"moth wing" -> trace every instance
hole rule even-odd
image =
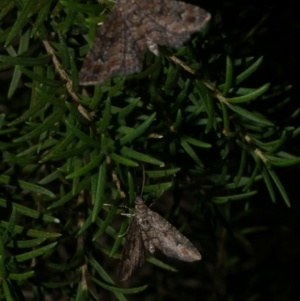
[[[113,76],[121,76],[136,73],[142,69],[142,64],[143,56],[146,50],[146,46],[142,47],[141,43],[136,44],[135,39],[125,21],[122,11],[121,12],[117,5],[108,16],[104,23],[99,27],[93,44],[85,59],[79,76],[80,85],[92,85],[100,83]]]
[[[127,236],[126,234],[126,239],[118,269],[118,280],[121,282],[126,280],[130,277],[137,267],[141,266],[144,264],[147,253],[147,249],[145,247],[142,237],[141,229],[137,219],[134,218],[128,229]]]
[[[139,8],[134,11],[141,14],[143,19],[142,29],[146,38],[154,43],[174,48],[177,48],[184,44],[190,37],[194,33],[200,30],[210,18],[212,16],[200,7],[179,1],[163,0],[153,0],[151,1],[145,0],[134,3]],[[128,20],[134,25],[134,21],[139,18],[133,18]]]
[[[175,258],[184,261],[190,262],[200,260],[201,256],[199,252],[193,244],[182,234],[166,220],[158,214],[149,209],[147,209],[151,211],[151,223],[152,227],[149,238],[151,243],[158,249],[167,256]]]

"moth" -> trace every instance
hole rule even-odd
[[[119,265],[118,270],[118,280],[121,282],[126,280],[130,277],[137,267],[142,266],[149,251],[152,255],[156,249],[158,249],[164,254],[169,257],[172,257],[184,261],[191,262],[196,261],[201,259],[201,255],[194,245],[182,234],[166,220],[157,213],[149,209],[145,204],[141,196],[137,196],[135,200],[135,212],[134,217],[127,231],[126,240]]]
[[[184,44],[190,37],[194,33],[200,30],[210,19],[210,14],[201,8],[196,6],[179,1],[169,0],[118,0],[114,8],[101,26],[99,26],[94,42],[84,61],[82,68],[80,72],[79,79],[81,85],[94,85],[100,83],[113,76],[123,76],[139,72],[142,68],[143,62],[143,58],[147,48],[156,55],[160,55],[157,44],[173,48],[178,48]]]

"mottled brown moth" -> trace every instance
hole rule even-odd
[[[144,264],[148,251],[152,254],[154,253],[155,249],[159,249],[166,256],[189,262],[200,260],[201,256],[199,252],[191,242],[165,219],[157,213],[149,209],[145,204],[141,196],[137,196],[135,200],[135,213],[132,221],[127,231],[126,240],[119,265],[118,270],[118,281],[126,281],[132,274],[136,268]]]
[[[199,7],[184,2],[171,0],[118,0],[116,5],[102,25],[99,26],[94,42],[84,61],[79,78],[81,85],[94,85],[100,83],[113,76],[123,76],[139,72],[142,68],[144,55],[147,49],[148,49],[156,55],[160,54],[157,45],[163,45],[174,48],[178,48],[184,44],[190,37],[194,33],[201,30],[211,17],[209,13]]]

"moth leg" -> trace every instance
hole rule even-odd
[[[133,217],[135,216],[135,214],[129,213],[121,213],[122,216]]]

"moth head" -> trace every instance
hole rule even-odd
[[[144,202],[142,198],[142,196],[136,196],[134,203],[137,205],[144,204]]]

